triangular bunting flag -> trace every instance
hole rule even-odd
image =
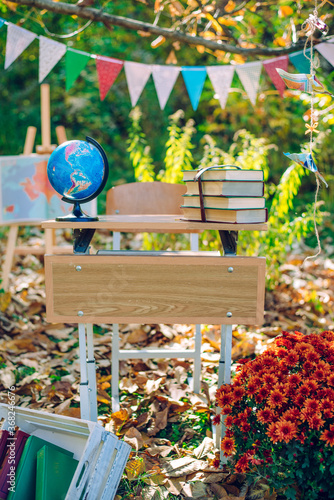
[[[123,66],[124,62],[120,60],[102,56],[96,56],[96,64],[98,76],[100,97],[101,101],[103,101],[111,87],[115,81]]]
[[[304,55],[304,51],[302,50],[288,55],[290,61],[295,67],[299,73],[303,73],[310,74],[310,59],[307,58],[310,57],[310,48],[305,51],[306,56]]]
[[[16,59],[30,44],[37,36],[33,33],[25,29],[10,23],[8,23],[7,30],[6,52],[5,59],[5,64],[4,68],[7,69]]]
[[[207,66],[206,69],[214,90],[218,97],[222,109],[224,109],[226,104],[234,73],[234,67],[230,65],[225,65],[223,66]]]
[[[264,67],[269,77],[274,85],[278,91],[281,97],[283,97],[283,94],[286,87],[282,79],[276,70],[277,67],[286,71],[288,70],[288,65],[289,59],[287,55],[285,55],[280,57],[263,62]]]
[[[189,96],[192,106],[196,112],[198,105],[203,88],[207,72],[205,67],[195,66],[189,66],[187,67],[182,67],[181,69],[182,73]]]
[[[149,78],[151,74],[151,66],[149,65],[140,63],[125,61],[124,66],[127,82],[129,92],[132,106],[133,107],[135,106]]]
[[[244,88],[247,93],[250,100],[254,106],[256,102],[257,93],[259,88],[259,83],[262,66],[262,62],[256,61],[257,62],[245,63],[246,64],[236,66],[236,71]]]
[[[167,102],[178,76],[180,71],[179,67],[172,66],[156,65],[152,65],[152,74],[158,98],[161,110],[163,110]]]
[[[72,49],[68,49],[66,53],[66,92],[70,89],[75,81],[87,64],[90,58],[90,54],[77,50]]]
[[[39,36],[39,43],[40,47],[39,54],[39,82],[40,84],[58,62],[64,55],[66,53],[67,47],[66,45],[53,40],[51,40],[43,36]]]
[[[321,43],[315,46],[315,47],[318,52],[333,66],[334,66],[334,43]]]
[[[0,18],[0,28],[4,25],[5,21],[4,19]]]

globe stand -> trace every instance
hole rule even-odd
[[[63,221],[74,222],[79,221],[84,222],[99,221],[98,217],[92,217],[83,212],[81,208],[80,203],[77,201],[72,201],[73,205],[74,204],[72,212],[69,215],[61,217],[56,217],[55,221]],[[68,201],[70,200],[64,199],[64,201]]]

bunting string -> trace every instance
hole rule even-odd
[[[263,67],[281,97],[283,97],[285,85],[278,73],[277,69],[287,72],[289,62],[301,73],[314,74],[314,48],[334,67],[334,37],[313,47],[312,35],[307,34],[311,44],[309,49],[305,43],[304,50],[278,57],[235,65],[189,66],[146,64],[140,62],[126,61],[103,55],[92,54],[69,47],[65,44],[43,36],[39,36],[4,19],[0,18],[0,27],[7,25],[7,34],[4,69],[8,69],[35,39],[39,39],[39,67],[38,80],[41,84],[60,60],[65,56],[66,81],[65,85],[66,91],[70,90],[90,59],[95,59],[101,102],[105,99],[123,67],[124,69],[132,108],[136,105],[151,75],[154,83],[160,108],[164,109],[180,73],[181,73],[187,90],[192,107],[196,110],[199,104],[206,77],[210,79],[216,97],[219,101],[221,108],[225,108],[228,96],[234,75],[236,73],[251,103],[255,105],[260,86],[260,75]],[[315,27],[322,30],[315,10],[307,22],[309,32]],[[317,125],[313,112],[311,114],[310,145]]]

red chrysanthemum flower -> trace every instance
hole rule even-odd
[[[334,413],[332,410],[328,409],[324,409],[322,413],[323,413],[323,417],[327,419],[333,419]]]
[[[277,422],[273,422],[269,425],[268,430],[266,433],[274,444],[278,441],[277,432]]]
[[[288,353],[284,360],[287,365],[291,367],[296,365],[299,359],[299,357],[296,353],[296,352],[293,351]]]
[[[322,434],[321,433],[320,439],[325,441],[327,445],[334,446],[334,425],[330,425],[330,428],[325,430]]]
[[[247,422],[243,422],[241,426],[241,428],[242,432],[247,433],[251,430],[251,427],[249,423]]]
[[[296,408],[291,408],[285,412],[284,413],[282,416],[283,419],[296,423],[300,418],[300,411]]]
[[[295,374],[291,374],[288,378],[288,382],[291,386],[296,387],[301,381],[302,380],[300,374],[296,373]]]
[[[258,394],[262,399],[262,400],[266,398],[269,395],[271,388],[269,385],[264,385],[266,386],[261,387],[259,391],[258,390]]]
[[[224,424],[226,428],[230,428],[233,424],[233,417],[231,415],[227,415],[224,420]]]
[[[246,473],[249,467],[249,459],[247,455],[245,453],[238,461],[235,466],[235,471],[239,473]]]
[[[273,386],[277,383],[277,379],[273,374],[269,373],[265,373],[262,379],[264,383],[270,385],[268,386]]]
[[[282,393],[279,389],[274,389],[271,393],[268,399],[268,404],[273,407],[280,407],[284,403],[288,400],[287,399]]]
[[[234,439],[228,437],[224,437],[221,442],[221,448],[224,453],[225,456],[229,456],[233,453],[235,452],[235,444]]]
[[[306,357],[307,361],[311,362],[309,363],[314,363],[319,361],[320,359],[319,355],[313,350],[309,350],[311,351],[307,352]]]
[[[288,353],[289,352],[285,349],[281,347],[277,349],[276,353],[279,358],[285,358]]]
[[[228,406],[232,404],[232,395],[229,393],[225,393],[227,394],[217,395],[217,401],[220,407]]]
[[[213,424],[215,425],[219,425],[221,421],[221,419],[220,414],[218,414],[214,416],[212,420]]]
[[[312,398],[308,398],[310,399],[306,399],[304,403],[304,409],[307,411],[311,411],[315,412],[319,411],[320,407],[320,404],[316,399]]]
[[[257,386],[253,383],[249,383],[247,389],[247,394],[248,396],[252,396],[257,392],[258,388],[258,386]]]
[[[322,410],[329,410],[333,411],[334,409],[334,401],[327,398],[323,400],[322,400],[320,404]]]
[[[332,373],[327,379],[327,384],[330,386],[334,386],[334,373]]]
[[[324,424],[326,422],[321,418],[321,414],[314,414],[308,418],[307,421],[311,429],[319,430]]]
[[[321,382],[322,381],[326,378],[326,374],[324,370],[320,369],[318,369],[314,371],[313,375],[316,380]]]
[[[271,422],[272,422],[275,416],[275,415],[274,411],[268,408],[264,408],[264,409],[259,410],[256,415],[258,421],[264,424]]]
[[[297,435],[298,429],[296,425],[293,422],[285,420],[281,420],[277,423],[276,430],[276,434],[279,441],[284,441],[287,443]]]
[[[301,395],[298,394],[294,399],[295,405],[299,408],[303,406],[305,400],[305,396]]]
[[[311,379],[312,380],[307,380],[305,383],[305,385],[309,387],[310,391],[310,393],[315,393],[317,391],[318,387],[318,383],[315,381]]]
[[[239,386],[235,387],[232,393],[233,401],[236,402],[241,400],[245,393],[245,389],[243,387]]]

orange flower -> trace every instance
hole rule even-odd
[[[235,386],[232,395],[234,403],[241,400],[245,393],[245,389],[243,387],[239,386],[236,387]]]
[[[277,382],[277,377],[270,373],[265,373],[262,379],[264,383],[269,385],[274,386]]]
[[[334,446],[334,425],[330,425],[330,429],[328,431],[328,429],[323,432],[320,437],[320,439],[326,441],[326,444],[332,446]]]
[[[271,393],[268,399],[268,404],[273,407],[280,406],[287,401],[287,399],[282,393],[279,389],[274,389]]]
[[[333,373],[330,375],[329,376],[327,380],[327,384],[331,386],[334,386],[334,373]]]
[[[313,375],[316,380],[321,382],[322,381],[326,378],[326,374],[324,370],[320,369],[318,369],[314,371]]]
[[[277,424],[276,422],[272,422],[269,426],[268,429],[267,433],[266,433],[274,444],[277,443],[278,439],[277,434]]]
[[[302,381],[300,374],[296,373],[295,374],[291,374],[288,378],[288,383],[293,386],[295,387],[296,386],[300,383],[301,383],[301,379]]]
[[[295,422],[300,419],[300,411],[296,408],[292,408],[288,410],[282,415],[282,417],[283,419],[293,422]]]
[[[293,351],[291,352],[289,352],[285,358],[285,363],[289,366],[295,366],[297,363],[299,359],[299,356]]]
[[[224,420],[224,424],[226,428],[230,428],[233,424],[233,417],[231,415],[227,415]]]
[[[247,472],[248,468],[249,468],[248,463],[249,465],[249,459],[247,455],[245,453],[238,461],[235,466],[235,471],[239,473],[242,473]]]
[[[229,437],[224,437],[221,442],[221,448],[224,453],[225,456],[229,456],[236,451],[234,439],[233,439]]]
[[[329,410],[333,411],[334,409],[334,402],[331,400],[327,398],[321,401],[321,409],[324,410],[326,409]]]
[[[312,362],[314,363],[319,361],[320,359],[319,355],[313,350],[307,353],[306,356],[307,361]]]
[[[303,410],[304,409],[307,411],[318,412],[320,407],[320,403],[315,399],[313,398],[309,398],[305,401]]]
[[[274,411],[269,408],[264,408],[258,411],[256,416],[258,421],[264,424],[271,422],[272,422],[275,415]]]
[[[310,379],[312,380],[307,380],[304,385],[306,385],[309,389],[311,393],[314,392],[316,392],[318,388],[318,384],[314,380]]]
[[[284,441],[287,443],[297,435],[298,429],[296,425],[290,421],[286,420],[280,420],[277,424],[276,430],[276,434],[279,441]]]
[[[313,429],[318,430],[323,426],[325,422],[321,417],[321,413],[319,414],[314,414],[309,417],[307,421],[308,421],[309,427]]]

